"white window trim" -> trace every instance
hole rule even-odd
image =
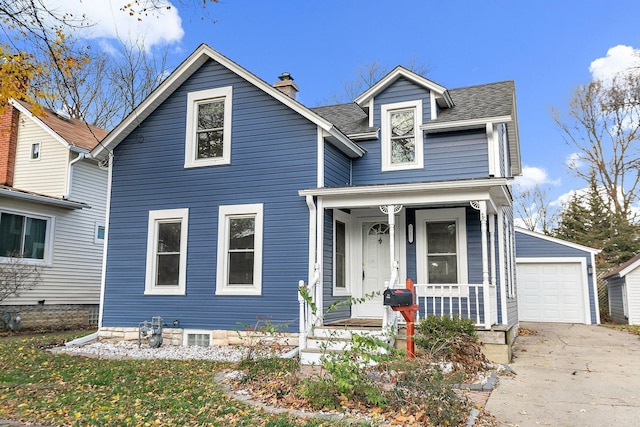
[[[22,211],[0,208],[0,213],[5,213],[45,220],[47,221],[45,236],[45,243],[43,259],[35,259],[23,258],[24,265],[52,266],[52,261],[53,245],[55,222],[55,217],[43,215],[26,211]],[[11,262],[12,258],[8,257],[0,256],[0,263],[6,263]]]
[[[438,209],[422,210],[416,211],[416,243],[417,279],[419,284],[428,284],[428,273],[426,263],[421,261],[426,259],[427,255],[426,228],[426,223],[432,221],[441,221],[452,220],[456,221],[457,241],[458,284],[464,285],[468,284],[467,234],[466,221],[466,213],[465,208],[447,208],[445,209]],[[468,296],[468,287],[466,286],[461,289],[463,296]],[[457,289],[449,289],[452,295],[458,296]],[[446,285],[453,286],[456,284]],[[450,296],[446,294],[443,296]]]
[[[262,294],[262,267],[263,245],[263,204],[254,204],[228,205],[219,207],[218,230],[217,264],[216,285],[216,295],[249,295],[258,296]],[[228,218],[241,215],[255,215],[254,246],[254,272],[253,277],[254,281],[253,285],[247,286],[234,285],[230,286],[227,284],[228,272],[228,251],[229,237]]]
[[[147,243],[146,277],[145,282],[145,295],[186,295],[186,271],[189,209],[186,208],[179,209],[161,210],[149,211]],[[181,223],[180,252],[180,266],[178,286],[174,287],[163,286],[159,287],[155,285],[156,267],[156,260],[158,223],[163,220],[179,219]]]
[[[232,86],[211,89],[189,93],[187,97],[187,117],[185,143],[185,168],[231,164],[231,137],[232,115]],[[223,157],[202,159],[196,159],[196,155],[197,151],[196,147],[197,141],[196,137],[197,121],[197,103],[211,99],[212,100],[218,98],[224,98],[224,118],[223,141]]]
[[[350,281],[351,277],[350,273],[351,271],[350,258],[351,250],[350,233],[351,235],[350,226],[351,216],[348,214],[338,209],[333,209],[333,258],[333,296],[344,296],[351,295],[351,285]],[[345,224],[345,288],[336,288],[336,225],[337,220]]]
[[[381,105],[381,124],[382,130],[381,145],[382,171],[394,171],[401,170],[420,169],[424,168],[424,148],[423,133],[420,127],[422,124],[422,100],[411,101]],[[408,109],[415,108],[414,125],[415,151],[415,161],[411,163],[395,164],[391,163],[391,134],[389,117],[391,112],[397,110]]]
[[[106,234],[105,222],[97,221],[95,222],[94,233],[94,243],[97,244],[103,244],[104,242],[104,238],[102,238],[102,239],[98,237],[98,231],[100,227],[105,228],[105,236]]]
[[[39,161],[41,158],[42,143],[41,142],[31,143],[29,154],[29,160],[32,161]],[[34,153],[33,147],[37,145],[38,147],[38,157],[34,158],[33,157],[33,151]]]

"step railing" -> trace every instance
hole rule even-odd
[[[298,302],[299,300],[299,347],[301,351],[307,348],[307,339],[318,320],[318,308],[315,302],[319,300],[316,293],[321,290],[318,286],[320,276],[319,265],[315,264],[312,278],[307,286],[303,280],[299,280]]]

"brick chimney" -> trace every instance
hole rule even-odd
[[[4,110],[0,110],[0,185],[12,186],[13,185],[17,140],[19,118],[20,112],[11,105],[7,105]]]
[[[296,94],[299,90],[299,89],[293,80],[294,80],[288,72],[284,72],[278,77],[280,81],[274,83],[274,87],[291,98],[296,100]]]

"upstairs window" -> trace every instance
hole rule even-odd
[[[214,89],[195,92],[188,94],[187,115],[187,124],[185,154],[185,167],[195,167],[225,164],[230,164],[231,142],[231,121],[232,87]]]
[[[381,149],[382,159],[382,170],[387,171],[423,168],[424,163],[423,154],[423,138],[419,127],[422,121],[422,105],[420,101],[407,102],[383,105],[381,109],[382,117],[382,145]]]
[[[30,156],[30,160],[39,160],[40,158],[41,145],[38,141],[38,143],[34,143],[31,145]]]

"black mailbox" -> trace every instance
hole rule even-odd
[[[383,294],[383,305],[392,306],[390,307],[408,306],[413,305],[413,294],[411,290],[407,289],[386,289]]]

